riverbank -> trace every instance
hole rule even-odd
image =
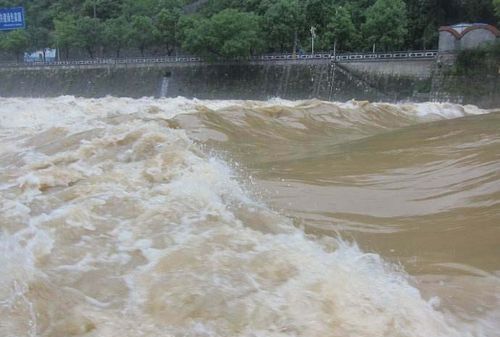
[[[163,64],[122,67],[104,66],[96,68],[83,67],[40,69],[0,69],[0,97],[52,97],[64,95],[72,95],[82,97],[103,97],[109,95],[119,97],[173,97],[180,96],[204,99],[266,99],[272,97],[279,97],[289,99],[301,99],[316,98],[327,100],[345,101],[350,99],[393,102],[406,101],[446,101],[463,104],[473,104],[485,108],[500,106],[500,99],[497,94],[499,74],[466,75],[450,72],[448,68],[438,68],[433,60],[419,61],[409,61],[397,60],[385,62],[332,63],[327,59],[307,62],[273,62],[249,63],[172,65]]]

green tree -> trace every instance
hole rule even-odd
[[[205,16],[211,16],[220,12],[225,9],[235,9],[239,11],[246,12],[253,12],[258,14],[262,14],[261,10],[265,5],[263,7],[262,2],[266,2],[266,0],[212,0],[208,0],[200,10],[201,13]],[[202,3],[205,1],[190,1],[196,3]],[[192,7],[191,5],[187,7]]]
[[[406,46],[415,49],[429,49],[427,48],[437,47],[438,33],[438,22],[443,18],[443,12],[438,9],[435,4],[435,1],[427,0],[407,0],[408,26],[412,29],[408,29],[408,33],[406,39]]]
[[[84,15],[86,16],[98,18],[102,20],[106,20],[106,19],[118,17],[121,13],[121,1],[111,0],[85,0],[82,5],[82,10]]]
[[[18,62],[20,61],[20,57],[29,47],[29,37],[26,31],[22,30],[14,30],[4,34],[3,38],[0,41],[0,48],[8,52],[13,54]]]
[[[72,15],[74,16],[82,14],[82,1],[70,0],[58,0],[54,1],[46,0],[40,0],[41,1],[50,2],[50,8],[52,12],[54,20],[57,18],[61,18],[65,16]],[[27,11],[28,15],[30,13],[29,6]],[[34,16],[41,13],[35,13],[32,15]],[[33,1],[33,3],[37,3],[39,0]],[[29,17],[26,19],[30,19]]]
[[[134,45],[140,50],[142,56],[144,57],[144,53],[147,48],[153,44],[154,40],[154,27],[152,19],[149,17],[141,15],[132,16],[132,20],[131,43]]]
[[[366,22],[363,24],[362,29],[365,39],[371,44],[375,44],[385,50],[394,50],[403,47],[407,33],[408,33],[407,27],[408,23],[406,7],[405,3],[401,0],[377,0],[366,12]]]
[[[471,22],[490,22],[490,23],[494,22],[495,17],[494,16],[494,4],[492,0],[464,0],[462,5],[464,9],[464,13],[460,13],[466,18],[462,21]]]
[[[56,44],[56,46],[64,51],[65,58],[68,59],[71,48],[75,47],[77,38],[77,34],[76,21],[75,16],[67,15],[60,18],[54,19],[54,26],[55,28],[54,37]]]
[[[202,43],[197,41],[198,40],[204,39],[204,35],[197,32],[200,30],[199,26],[208,21],[207,19],[197,15],[184,15],[180,17],[178,25],[178,29],[176,33],[176,39],[180,42],[183,49],[187,49],[192,50]]]
[[[156,18],[155,26],[155,30],[156,40],[165,47],[168,55],[171,55],[177,45],[177,32],[179,20],[181,16],[182,12],[182,7],[172,2],[172,6],[168,8],[162,8]],[[178,3],[178,1],[174,1]]]
[[[241,12],[231,9],[226,9],[212,17],[210,21],[209,40],[222,57],[229,57],[250,56],[255,51],[259,49],[262,43],[260,32],[260,22],[258,17],[254,14]]]
[[[87,52],[91,58],[94,58],[97,48],[102,41],[102,36],[101,23],[99,19],[87,17],[81,17],[76,20],[74,33],[76,34],[74,37],[75,46],[79,47]]]
[[[345,7],[340,6],[334,10],[334,14],[330,16],[330,20],[327,24],[326,31],[323,38],[330,47],[336,44],[337,50],[352,51],[358,46],[359,36],[358,31],[354,25],[350,11]]]
[[[287,51],[291,51],[297,47],[298,40],[305,31],[308,31],[305,21],[305,15],[303,8],[298,0],[278,0],[267,9],[264,15],[265,25],[265,33],[267,37],[268,47],[272,50],[278,50],[282,52]]]
[[[182,23],[183,31],[183,48],[192,53],[205,56],[209,58],[220,57],[225,58],[244,57],[249,56],[256,51],[260,49],[262,42],[259,18],[255,14],[242,12],[232,9],[226,9],[208,19],[202,18],[191,18],[186,20]]]
[[[334,6],[335,1],[327,0],[308,0],[304,1],[304,5],[305,17],[307,25],[311,26],[311,25],[318,28],[318,34],[321,35],[326,29],[328,24],[331,20],[331,16],[335,13]]]
[[[120,53],[123,48],[127,46],[130,42],[130,37],[132,33],[131,24],[122,16],[106,20],[103,24],[103,39],[104,45],[112,49],[115,53],[116,57],[120,57]]]
[[[500,24],[500,0],[493,0],[493,5],[495,13],[499,21]]]
[[[58,47],[67,58],[70,51],[82,50],[94,56],[100,47],[104,46],[118,55],[127,46],[137,47],[144,55],[145,49],[165,50],[169,55],[180,45],[191,45],[190,49],[207,41],[207,27],[213,25],[212,18],[228,9],[253,15],[258,23],[255,29],[244,29],[240,35],[253,31],[262,31],[257,47],[265,46],[264,51],[293,51],[301,42],[309,47],[310,41],[309,27],[314,26],[317,34],[316,49],[330,49],[336,39],[340,49],[357,50],[370,47],[375,42],[378,49],[413,48],[418,49],[435,48],[438,40],[438,26],[465,22],[481,22],[495,24],[500,18],[500,0],[35,0],[0,0],[0,7],[24,6],[28,25],[29,45],[26,50],[37,50],[47,47]],[[91,27],[89,20],[95,17],[101,21],[102,34],[99,33],[99,24]],[[213,55],[221,52],[219,45],[213,51],[208,54]],[[345,10],[336,13],[335,8],[341,7]],[[207,53],[208,47],[197,48]],[[125,34],[127,26],[132,30]]]
[[[125,15],[127,17],[141,16],[152,17],[159,11],[159,0],[123,0],[122,11],[122,15]]]
[[[367,9],[373,5],[377,0],[358,0],[354,1],[348,0],[337,0],[337,6],[341,6],[346,8],[351,14],[353,23],[355,27],[361,30],[362,25],[366,20],[366,13]],[[434,0],[405,0],[408,1],[436,1]]]
[[[27,31],[29,35],[30,41],[30,48],[33,50],[43,50],[43,60],[45,60],[45,48],[52,46],[52,41],[51,37],[50,30],[42,26],[30,26]]]
[[[28,26],[28,30],[44,30],[48,31],[48,36],[53,32],[54,28],[53,22],[55,13],[51,5],[51,0],[38,0],[32,2],[26,3],[25,8],[25,14],[27,18]],[[30,31],[30,36],[32,33]]]
[[[439,34],[437,25],[433,22],[429,22],[427,26],[425,27],[421,37],[420,40],[416,40],[413,44],[416,50],[417,49],[421,48],[425,50],[425,49],[429,49],[436,48],[437,50],[438,44],[438,40]],[[420,42],[420,44],[416,43]]]

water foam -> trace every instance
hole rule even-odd
[[[183,99],[143,100],[116,99],[88,100],[65,97],[45,100],[11,100],[7,109],[16,109],[16,116],[9,120],[3,105],[0,109],[1,127],[15,130],[17,137],[3,139],[13,144],[0,164],[6,175],[0,176],[4,189],[0,190],[0,219],[5,233],[0,238],[1,264],[8,272],[0,278],[0,332],[4,335],[65,336],[69,335],[132,336],[482,336],[482,327],[463,323],[436,307],[436,301],[423,299],[410,277],[396,266],[387,263],[377,255],[363,252],[356,245],[333,239],[319,241],[293,226],[291,220],[270,210],[247,191],[232,168],[219,158],[208,155],[181,130],[173,130],[164,120],[177,114],[195,110],[202,102]],[[44,132],[55,126],[64,129],[54,137]],[[214,107],[220,108],[234,102],[209,102]],[[33,114],[36,103],[42,113]]]

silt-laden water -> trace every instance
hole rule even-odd
[[[356,336],[500,336],[500,111],[448,104],[389,104],[360,102],[336,103],[317,101],[207,101],[183,99],[132,99],[118,98],[88,99],[63,97],[48,99],[0,99],[0,336],[263,336]]]

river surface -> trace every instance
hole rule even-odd
[[[242,336],[263,337],[286,336],[331,337],[398,336],[500,336],[500,110],[482,110],[472,106],[430,103],[389,104],[360,102],[337,103],[317,101],[208,101],[184,99],[130,99],[122,98],[82,99],[69,96],[49,99],[0,99],[0,337],[131,336]]]

